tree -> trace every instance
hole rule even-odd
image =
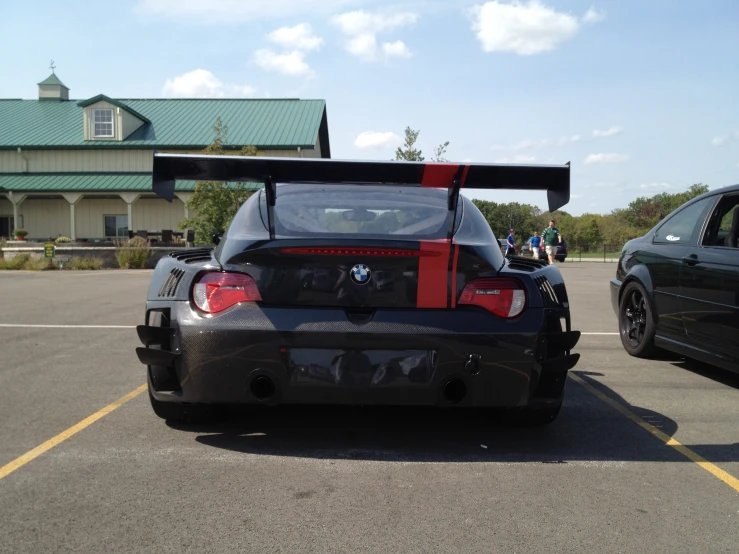
[[[420,162],[425,160],[422,154],[422,151],[415,148],[416,143],[421,130],[413,130],[409,127],[405,128],[405,139],[403,147],[397,147],[395,160],[414,161]],[[434,162],[448,162],[449,160],[445,157],[447,148],[449,145],[449,141],[437,146],[434,150],[434,154],[431,159]]]
[[[410,127],[406,127],[405,132],[405,141],[402,148],[398,147],[396,151],[396,160],[413,161],[423,161],[424,159],[422,151],[415,148],[415,144],[421,131],[412,130]]]
[[[436,147],[434,152],[434,156],[432,157],[432,161],[437,162],[446,162],[450,161],[445,157],[447,147],[449,146],[449,141],[446,142]]]
[[[195,242],[208,244],[212,242],[213,235],[225,231],[238,210],[254,191],[242,183],[232,183],[213,181],[197,181],[194,192],[186,204],[187,209],[195,215],[180,222],[179,226],[182,230],[189,228],[195,230]],[[223,145],[227,143],[228,128],[217,116],[213,129],[215,136],[213,142],[205,148],[204,153],[210,155],[223,155],[227,153]],[[242,156],[257,156],[257,150],[255,146],[249,145],[243,147],[238,154]]]

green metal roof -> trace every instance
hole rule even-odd
[[[63,86],[68,89],[59,79],[56,75],[56,74],[53,73],[43,81],[37,84],[40,85],[58,85]]]
[[[229,129],[224,146],[231,148],[253,145],[261,149],[312,149],[320,135],[322,157],[330,157],[325,100],[274,99],[115,99],[123,109],[128,108],[150,121],[142,126],[124,141],[84,141],[83,108],[75,101],[46,102],[37,100],[0,100],[0,149],[15,149],[19,147],[33,149],[61,149],[65,148],[106,149],[202,149],[213,142],[214,134],[212,128],[218,116]]]
[[[152,173],[125,173],[75,174],[67,173],[65,174],[0,174],[0,193],[9,191],[16,192],[56,193],[67,192],[124,192],[128,191],[141,192],[152,192]],[[193,191],[196,183],[192,181],[176,181],[175,189],[180,192]],[[240,183],[245,189],[260,189],[264,185],[260,183]]]

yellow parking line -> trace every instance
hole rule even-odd
[[[13,472],[59,444],[69,438],[88,427],[103,417],[131,400],[146,390],[147,390],[147,383],[141,386],[91,415],[78,423],[55,436],[23,455],[5,465],[0,468],[0,480],[4,478]]]
[[[712,475],[739,492],[739,480],[714,464],[708,461],[701,456],[646,421],[620,403],[605,394],[575,374],[570,372],[569,376],[576,382],[582,386],[589,392],[594,395],[602,401],[606,403],[653,435],[661,440],[668,446],[672,447],[684,456],[701,467]]]

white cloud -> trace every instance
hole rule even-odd
[[[324,13],[333,13],[353,3],[353,0],[323,0],[317,3],[312,3],[301,0],[210,0],[206,2],[199,0],[138,0],[135,6],[134,11],[142,15],[163,19],[193,22],[199,24],[236,24],[259,19],[273,19],[306,15],[315,15],[316,11]]]
[[[613,153],[599,153],[597,154],[590,154],[585,160],[584,164],[620,163],[624,162],[630,159],[628,155]]]
[[[491,146],[489,150],[503,152],[509,151],[512,152],[521,152],[527,150],[542,148],[550,146],[562,146],[579,142],[582,138],[581,135],[575,134],[576,135],[562,137],[556,141],[544,138],[545,139],[524,139],[516,143],[509,145],[503,145],[499,144]]]
[[[374,61],[377,57],[377,38],[378,34],[413,25],[418,20],[418,14],[406,12],[387,15],[381,14],[373,14],[362,11],[355,11],[341,14],[334,17],[332,21],[347,38],[345,45],[347,51],[365,61]],[[394,43],[385,43],[383,49],[387,55],[392,55],[387,52],[387,44],[391,50],[400,50],[399,43],[407,51],[404,44],[399,40]]]
[[[590,7],[581,20],[586,23],[597,23],[605,20],[606,16],[605,12],[601,12],[597,11],[594,7]]]
[[[382,132],[366,131],[359,134],[353,143],[357,148],[364,149],[383,149],[391,147],[400,142],[400,137],[392,132]]]
[[[666,189],[671,188],[671,185],[667,183],[661,182],[656,182],[654,183],[642,184],[641,183],[640,188],[649,189],[662,188]]]
[[[471,163],[473,160],[470,158],[465,158],[461,160],[461,163]]]
[[[531,55],[554,50],[562,43],[574,37],[580,29],[580,23],[576,17],[551,9],[538,0],[531,0],[525,4],[517,0],[512,3],[504,3],[494,0],[473,7],[470,11],[473,20],[472,27],[485,52],[514,52],[520,55]]]
[[[712,145],[717,146],[721,146],[725,145],[728,141],[729,137],[725,135],[721,136],[717,136],[712,139]]]
[[[619,126],[612,126],[608,129],[604,130],[594,130],[592,134],[594,138],[595,137],[608,137],[617,135],[623,132],[623,128]]]
[[[222,82],[210,71],[203,69],[197,69],[167,80],[163,89],[163,95],[168,97],[211,98],[240,97],[249,97],[256,95],[256,89],[248,85],[227,85]]]
[[[253,60],[256,65],[266,71],[275,72],[290,76],[313,76],[314,72],[304,60],[305,53],[295,50],[285,53],[277,53],[268,49],[259,49],[254,53]]]
[[[412,57],[412,54],[403,41],[398,40],[391,43],[387,42],[382,45],[383,53],[388,57]]]
[[[318,50],[323,42],[322,38],[314,34],[310,25],[305,23],[301,23],[293,27],[282,27],[268,34],[268,40],[289,49],[295,49],[305,51]]]
[[[583,197],[583,195],[579,194],[571,194],[570,197],[570,199],[579,199]]]
[[[550,141],[547,139],[541,139],[537,140],[529,139],[525,139],[512,146],[513,151],[521,151],[534,148],[544,147],[549,145]]]
[[[581,140],[581,136],[579,135],[574,135],[570,137],[561,137],[558,142],[559,145],[562,146],[567,144],[571,144],[579,142]]]
[[[601,182],[599,183],[595,183],[587,186],[590,188],[590,187],[595,188],[612,188],[618,186],[614,183],[610,183],[606,182],[606,183]]]
[[[533,163],[537,160],[534,156],[520,155],[516,155],[512,156],[506,157],[496,160],[496,163],[505,163],[526,164]]]

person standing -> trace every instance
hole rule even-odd
[[[515,234],[514,229],[510,229],[509,234],[507,238],[507,242],[506,257],[510,257],[514,255],[516,250],[514,234]]]
[[[550,220],[547,228],[543,231],[542,236],[550,264],[554,263],[556,253],[558,246],[562,241],[561,234],[555,226],[555,220]]]
[[[539,259],[540,248],[541,244],[541,238],[538,233],[538,231],[535,231],[533,236],[530,238],[529,243],[534,259]]]

